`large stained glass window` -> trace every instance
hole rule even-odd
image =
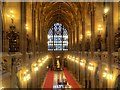
[[[65,51],[66,50],[67,52],[68,48],[68,32],[67,31],[61,23],[55,23],[52,27],[48,32],[48,50],[50,51],[54,51],[52,50],[57,51]]]

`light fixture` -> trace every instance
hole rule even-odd
[[[108,71],[108,68],[105,68],[105,71]]]
[[[113,79],[113,75],[111,74],[109,74],[109,79],[112,80]]]
[[[38,67],[36,67],[38,66],[34,67],[34,71],[38,71]]]
[[[74,61],[74,58],[70,59],[73,61]]]
[[[27,81],[31,78],[30,74],[26,74],[28,75],[24,76],[23,80],[26,81]]]
[[[82,40],[83,36],[84,35],[80,35],[80,40]]]
[[[57,58],[60,58],[60,56],[57,56]]]
[[[28,72],[30,71],[26,70],[24,73],[23,81],[24,79],[24,81],[28,81],[31,77],[29,73]]]
[[[106,21],[108,12],[110,10],[108,8],[104,8],[104,13],[103,17],[104,21]]]
[[[13,10],[10,10],[10,13],[14,13]]]
[[[100,33],[103,29],[100,24],[98,27],[99,35]]]
[[[78,60],[75,60],[76,63],[78,63]]]
[[[85,64],[84,60],[81,60],[80,63],[81,67],[82,66]]]
[[[104,10],[104,14],[107,14],[109,10],[110,9],[106,8]]]
[[[5,87],[2,86],[0,89],[0,90],[4,90]]]
[[[41,60],[39,58],[38,62],[41,63]]]
[[[43,63],[40,63],[39,66],[42,66]]]
[[[28,73],[29,70],[27,69],[24,73],[24,74]]]
[[[107,72],[103,72],[103,77],[105,78],[107,76]]]
[[[103,75],[104,78],[112,80],[113,79],[113,75],[109,73],[108,72],[108,68],[105,68],[105,72],[104,70]]]
[[[13,10],[10,10],[10,13],[6,15],[8,16],[6,17],[10,17],[13,24],[13,22],[14,14],[12,13],[14,13]]]
[[[113,79],[113,75],[106,72],[103,72],[103,76],[104,78],[112,80]]]
[[[91,32],[89,30],[87,33],[87,37],[90,38],[91,34]]]
[[[88,68],[88,69],[92,71],[94,68],[93,64],[91,63],[89,63]]]

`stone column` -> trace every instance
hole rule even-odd
[[[93,61],[94,54],[94,50],[95,44],[94,46],[95,38],[95,10],[94,3],[91,3],[91,10],[90,15],[91,13],[90,17],[91,15],[91,58]]]
[[[79,47],[80,44],[79,39],[79,30],[80,32],[79,28],[80,30],[79,25],[80,25],[78,20],[77,23],[77,32],[76,30],[77,34],[77,44],[76,42],[77,46],[77,48],[76,49],[78,54],[80,50],[79,51],[80,47],[79,49],[80,45]],[[77,19],[79,20],[79,18]]]
[[[39,15],[40,27],[40,37],[39,35],[40,39],[40,45],[38,46],[42,47],[42,23],[43,25],[42,20],[43,15],[42,12],[42,4],[40,2],[40,6],[39,10],[40,8]],[[39,48],[41,53],[42,49],[42,48]]]
[[[73,30],[71,30],[71,50],[72,52],[74,50],[73,45],[74,45],[73,42],[74,44],[73,37]]]
[[[113,4],[114,4],[113,2],[108,3],[108,6],[109,6],[110,10],[109,10],[109,14],[108,14],[108,22],[107,22],[108,28],[107,28],[108,30],[107,31],[108,31],[108,67],[109,67],[109,73],[112,73],[113,71],[112,71],[112,54],[114,49],[114,46],[113,46],[114,45],[114,42],[113,41],[114,41],[114,29],[113,29],[113,26],[114,24],[113,24],[113,20],[114,18],[113,18]],[[109,87],[111,87],[110,84],[109,84]],[[110,82],[109,83],[110,83]]]
[[[38,50],[40,55],[40,24],[41,26],[40,20],[40,16],[41,14],[39,8],[38,11]]]
[[[36,47],[35,49],[36,45],[36,41],[35,38],[36,40],[35,36],[35,32],[36,28],[35,29],[36,21],[35,22],[36,16],[35,5],[36,4],[32,3],[32,35],[31,39],[32,45],[31,44],[32,48],[33,55],[32,60],[36,59],[35,58],[36,52],[35,54],[36,51]],[[31,66],[31,71],[30,69],[31,73],[31,78],[32,76],[31,81],[31,88],[35,88],[36,83],[35,85],[34,81],[35,82],[34,76],[34,72],[32,67],[32,63]]]
[[[75,51],[75,30],[73,30],[73,51]]]
[[[35,48],[36,44],[35,39],[35,24],[36,26],[35,17],[36,19],[35,12],[36,14],[34,4],[33,2],[32,7],[32,46],[33,58],[35,58],[35,50],[36,52]]]
[[[85,28],[85,10],[83,6],[82,13],[83,11],[81,18],[82,16],[82,22],[81,20],[82,26],[82,58],[85,58],[85,55],[84,57],[85,53],[84,54],[85,50],[85,33],[86,29]]]
[[[24,66],[26,62],[26,50],[27,52],[26,44],[27,46],[26,41],[26,30],[25,26],[26,22],[26,2],[21,2],[21,26],[20,39],[20,52],[22,52],[23,56],[23,61],[22,65]]]
[[[2,24],[3,22],[2,21],[2,13],[1,11],[0,13],[0,21],[1,23],[2,22],[1,24],[0,22],[0,49],[0,53],[3,52],[2,47],[3,44],[2,43],[3,38],[2,37],[2,30],[3,32]],[[2,87],[2,74],[0,77],[0,87]],[[2,8],[2,4],[1,6],[2,3],[0,2],[1,7],[0,5],[0,12],[1,10]],[[2,54],[0,54],[0,58],[2,62]],[[0,66],[1,67],[2,67],[1,63]]]
[[[0,52],[5,52],[5,33],[4,35],[5,31],[4,25],[5,27],[4,23],[4,19],[5,7],[5,1],[4,3],[0,2],[0,6],[1,4],[0,9],[1,10],[3,11],[1,12],[0,13],[0,22],[3,22],[1,23],[0,24],[0,31],[1,29],[0,35],[0,39],[1,37],[0,42]]]
[[[72,47],[72,31],[69,27],[68,34],[68,50],[71,51]]]

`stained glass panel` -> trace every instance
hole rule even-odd
[[[48,50],[50,51],[54,51],[52,50],[57,51],[63,51],[61,50],[65,51],[63,50],[68,50],[68,32],[67,31],[61,23],[55,23],[52,27],[48,32]]]

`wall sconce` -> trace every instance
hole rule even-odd
[[[14,18],[13,11],[10,11],[10,14],[6,15],[11,18],[12,22],[12,24],[10,26],[10,32],[5,32],[8,34],[6,35],[8,40],[9,40],[9,52],[18,52],[19,46],[19,36],[18,32],[15,32],[15,28],[16,28],[13,22],[14,21],[13,18]]]
[[[90,39],[91,35],[91,34],[88,30],[87,35],[88,39]]]
[[[76,57],[75,62],[78,63],[78,58],[77,59]]]
[[[112,80],[113,79],[113,75],[109,73],[108,72],[108,68],[105,68],[104,73],[103,71],[103,76],[104,78]]]
[[[107,72],[105,71],[104,70],[103,75],[104,78],[107,77]]]
[[[101,25],[98,26],[98,31],[99,33],[97,34],[101,35],[101,31],[104,29],[101,27]]]
[[[29,30],[28,24],[25,24],[26,33],[28,36],[28,28]]]
[[[25,24],[27,31],[29,29],[27,24]]]
[[[86,33],[87,39],[85,45],[85,51],[89,51],[90,49],[90,43],[91,37],[91,33],[89,31]]]
[[[74,61],[74,58],[70,59],[73,61]]]
[[[58,58],[60,58],[60,56],[55,57]]]
[[[112,80],[113,79],[113,75],[108,73],[105,71],[104,70],[103,75],[104,78]]]
[[[104,14],[107,14],[109,10],[110,9],[106,8],[104,10]]]
[[[85,61],[83,60],[82,61],[81,59],[80,64],[82,67],[85,63]]]
[[[91,63],[89,63],[88,68],[88,69],[92,71],[94,69],[94,65]]]
[[[34,71],[38,71],[38,67],[36,67],[38,66],[34,67]]]
[[[68,54],[67,58],[69,59],[70,56]]]
[[[44,63],[40,63],[39,66],[42,66],[43,64]]]
[[[70,55],[69,57],[70,61],[72,58]]]
[[[33,66],[35,72],[39,70],[37,69],[39,69],[37,64],[35,63]]]
[[[24,73],[24,75],[23,80],[26,81],[30,80],[31,76],[30,75],[29,70],[26,70]]]
[[[41,60],[39,58],[38,63],[41,63]]]
[[[109,10],[108,8],[104,8],[104,13],[103,17],[104,21],[107,19],[107,15]]]
[[[6,88],[2,86],[0,89],[0,90],[4,90]]]
[[[83,35],[80,35],[80,41],[82,41]]]
[[[72,58],[75,59],[75,57]]]
[[[109,79],[112,80],[113,79],[113,75],[111,74],[109,74]]]
[[[11,9],[9,14],[7,14],[7,17],[11,18],[12,24],[14,20],[14,14],[12,13],[14,13]]]
[[[95,44],[96,45],[95,48],[96,46],[96,51],[101,51],[101,46],[102,48],[101,43],[102,43],[101,32],[103,29],[100,24],[98,27],[98,33]]]

